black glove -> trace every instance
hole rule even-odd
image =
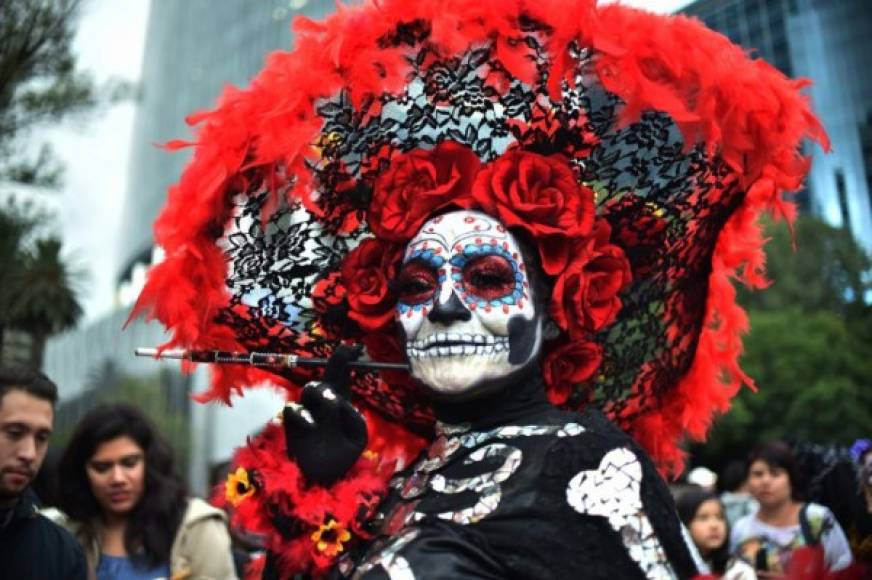
[[[308,383],[304,388],[299,403],[288,403],[283,410],[283,419],[288,457],[296,462],[306,480],[311,484],[328,487],[341,478],[357,460],[367,445],[368,438],[365,419],[350,403],[350,377],[349,364],[361,355],[361,347],[339,346],[331,357],[323,381]]]

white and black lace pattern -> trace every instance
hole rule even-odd
[[[566,490],[567,501],[574,510],[581,514],[606,518],[610,526],[620,537],[632,560],[636,562],[648,580],[670,580],[676,577],[663,548],[644,510],[641,496],[642,466],[633,452],[625,448],[619,448],[606,453],[597,469],[582,471],[572,478]]]

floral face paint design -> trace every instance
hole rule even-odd
[[[425,223],[407,246],[399,278],[397,316],[405,331],[407,352],[413,375],[436,392],[449,395],[468,392],[480,385],[502,378],[525,365],[537,355],[541,345],[541,326],[531,294],[529,279],[518,242],[501,223],[482,213],[471,211],[455,211],[432,219]]]

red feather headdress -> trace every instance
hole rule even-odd
[[[341,341],[364,341],[373,359],[402,360],[402,350],[390,332],[394,301],[389,281],[401,248],[428,214],[450,205],[480,209],[532,234],[554,288],[550,313],[564,334],[547,349],[544,369],[551,399],[569,409],[595,404],[636,437],[665,468],[681,467],[680,437],[703,438],[714,414],[724,411],[742,384],[753,384],[737,365],[747,318],[736,302],[731,278],[753,287],[765,287],[763,239],[755,220],[764,211],[792,220],[795,208],[782,194],[799,188],[809,164],[798,151],[804,136],[827,146],[826,136],[800,91],[804,83],[790,80],[691,18],[658,16],[616,5],[596,7],[592,0],[372,0],[355,7],[341,6],[326,21],[296,20],[296,50],[274,53],[248,89],[227,89],[216,109],[189,118],[198,131],[193,144],[195,153],[156,224],[154,233],[167,258],[152,270],[135,309],[163,322],[173,333],[168,346],[205,349],[274,351],[325,356]],[[426,434],[432,425],[430,412],[415,386],[402,373],[358,373],[353,388],[356,404],[413,432]],[[257,368],[215,367],[211,389],[203,398],[227,401],[246,387],[277,378]],[[292,393],[312,375],[290,370],[280,382]]]

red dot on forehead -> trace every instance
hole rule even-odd
[[[476,220],[477,219],[473,216],[467,216],[464,218],[464,222],[469,224],[470,223],[474,223]]]

